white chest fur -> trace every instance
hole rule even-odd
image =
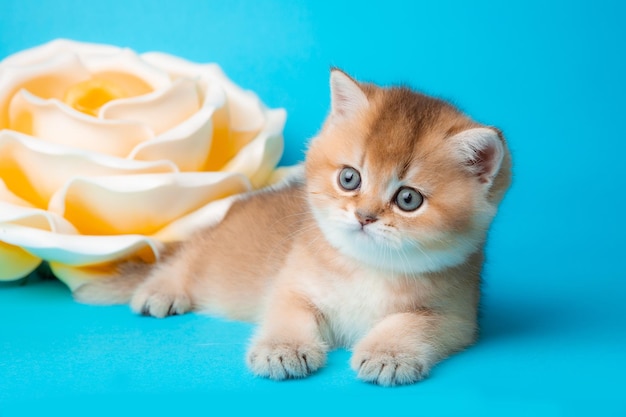
[[[307,292],[312,301],[322,312],[325,318],[325,322],[322,330],[327,340],[337,347],[351,347],[367,333],[375,324],[392,311],[397,304],[396,295],[388,278],[367,270],[361,270],[348,276],[327,276],[323,285],[308,285]]]

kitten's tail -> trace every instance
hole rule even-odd
[[[175,242],[166,244],[158,262],[154,263],[149,263],[133,260],[122,262],[116,266],[118,271],[111,278],[97,279],[83,284],[73,291],[73,296],[75,300],[81,303],[99,305],[126,304],[129,303],[135,291],[139,285],[145,281],[155,267],[162,263],[165,258],[169,258],[178,248],[180,244]]]

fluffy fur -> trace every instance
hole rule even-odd
[[[82,286],[75,293],[77,300],[93,303],[129,303],[136,313],[160,317],[195,310],[260,323],[245,359],[252,373],[275,379],[303,378],[324,365],[327,350],[340,346],[352,349],[351,366],[361,380],[388,386],[413,383],[425,377],[436,362],[474,342],[477,332],[477,312],[484,245],[488,228],[510,181],[510,159],[505,141],[498,130],[477,124],[448,103],[402,88],[384,88],[356,82],[340,70],[331,71],[331,111],[318,136],[311,141],[302,175],[281,185],[238,198],[222,222],[171,248],[158,264],[127,263],[121,267],[119,277]],[[406,204],[422,202],[416,209],[406,210]],[[338,179],[345,174],[348,188]]]

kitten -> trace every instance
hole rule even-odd
[[[476,337],[481,268],[487,229],[510,182],[510,158],[504,139],[498,130],[475,123],[448,103],[402,88],[383,88],[357,82],[339,70],[331,71],[331,110],[318,136],[311,143],[301,175],[282,184],[238,198],[220,224],[198,232],[187,241],[170,247],[170,253],[155,265],[127,264],[117,279],[84,285],[75,292],[77,300],[94,303],[130,303],[134,312],[159,317],[195,310],[261,323],[247,353],[247,365],[254,374],[279,380],[305,377],[323,366],[329,348],[345,347],[353,350],[351,365],[361,380],[387,386],[413,383],[425,377],[436,362],[473,343]]]

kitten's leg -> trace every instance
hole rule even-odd
[[[390,315],[377,324],[354,348],[350,364],[362,380],[386,386],[410,384],[421,380],[427,376],[431,368],[437,361],[470,344],[474,340],[475,325],[464,320],[445,317],[426,311],[408,313],[401,313]]]
[[[323,318],[319,310],[304,297],[296,293],[288,291],[283,291],[271,299],[269,310],[265,316],[247,354],[247,364],[250,370],[256,375],[277,380],[292,378],[302,378],[317,370],[324,365],[328,348],[321,335],[320,328]]]
[[[155,268],[147,279],[137,288],[130,302],[131,308],[135,313],[161,318],[172,315],[184,314],[192,309],[192,303],[188,289],[187,270],[183,257],[175,256]]]

